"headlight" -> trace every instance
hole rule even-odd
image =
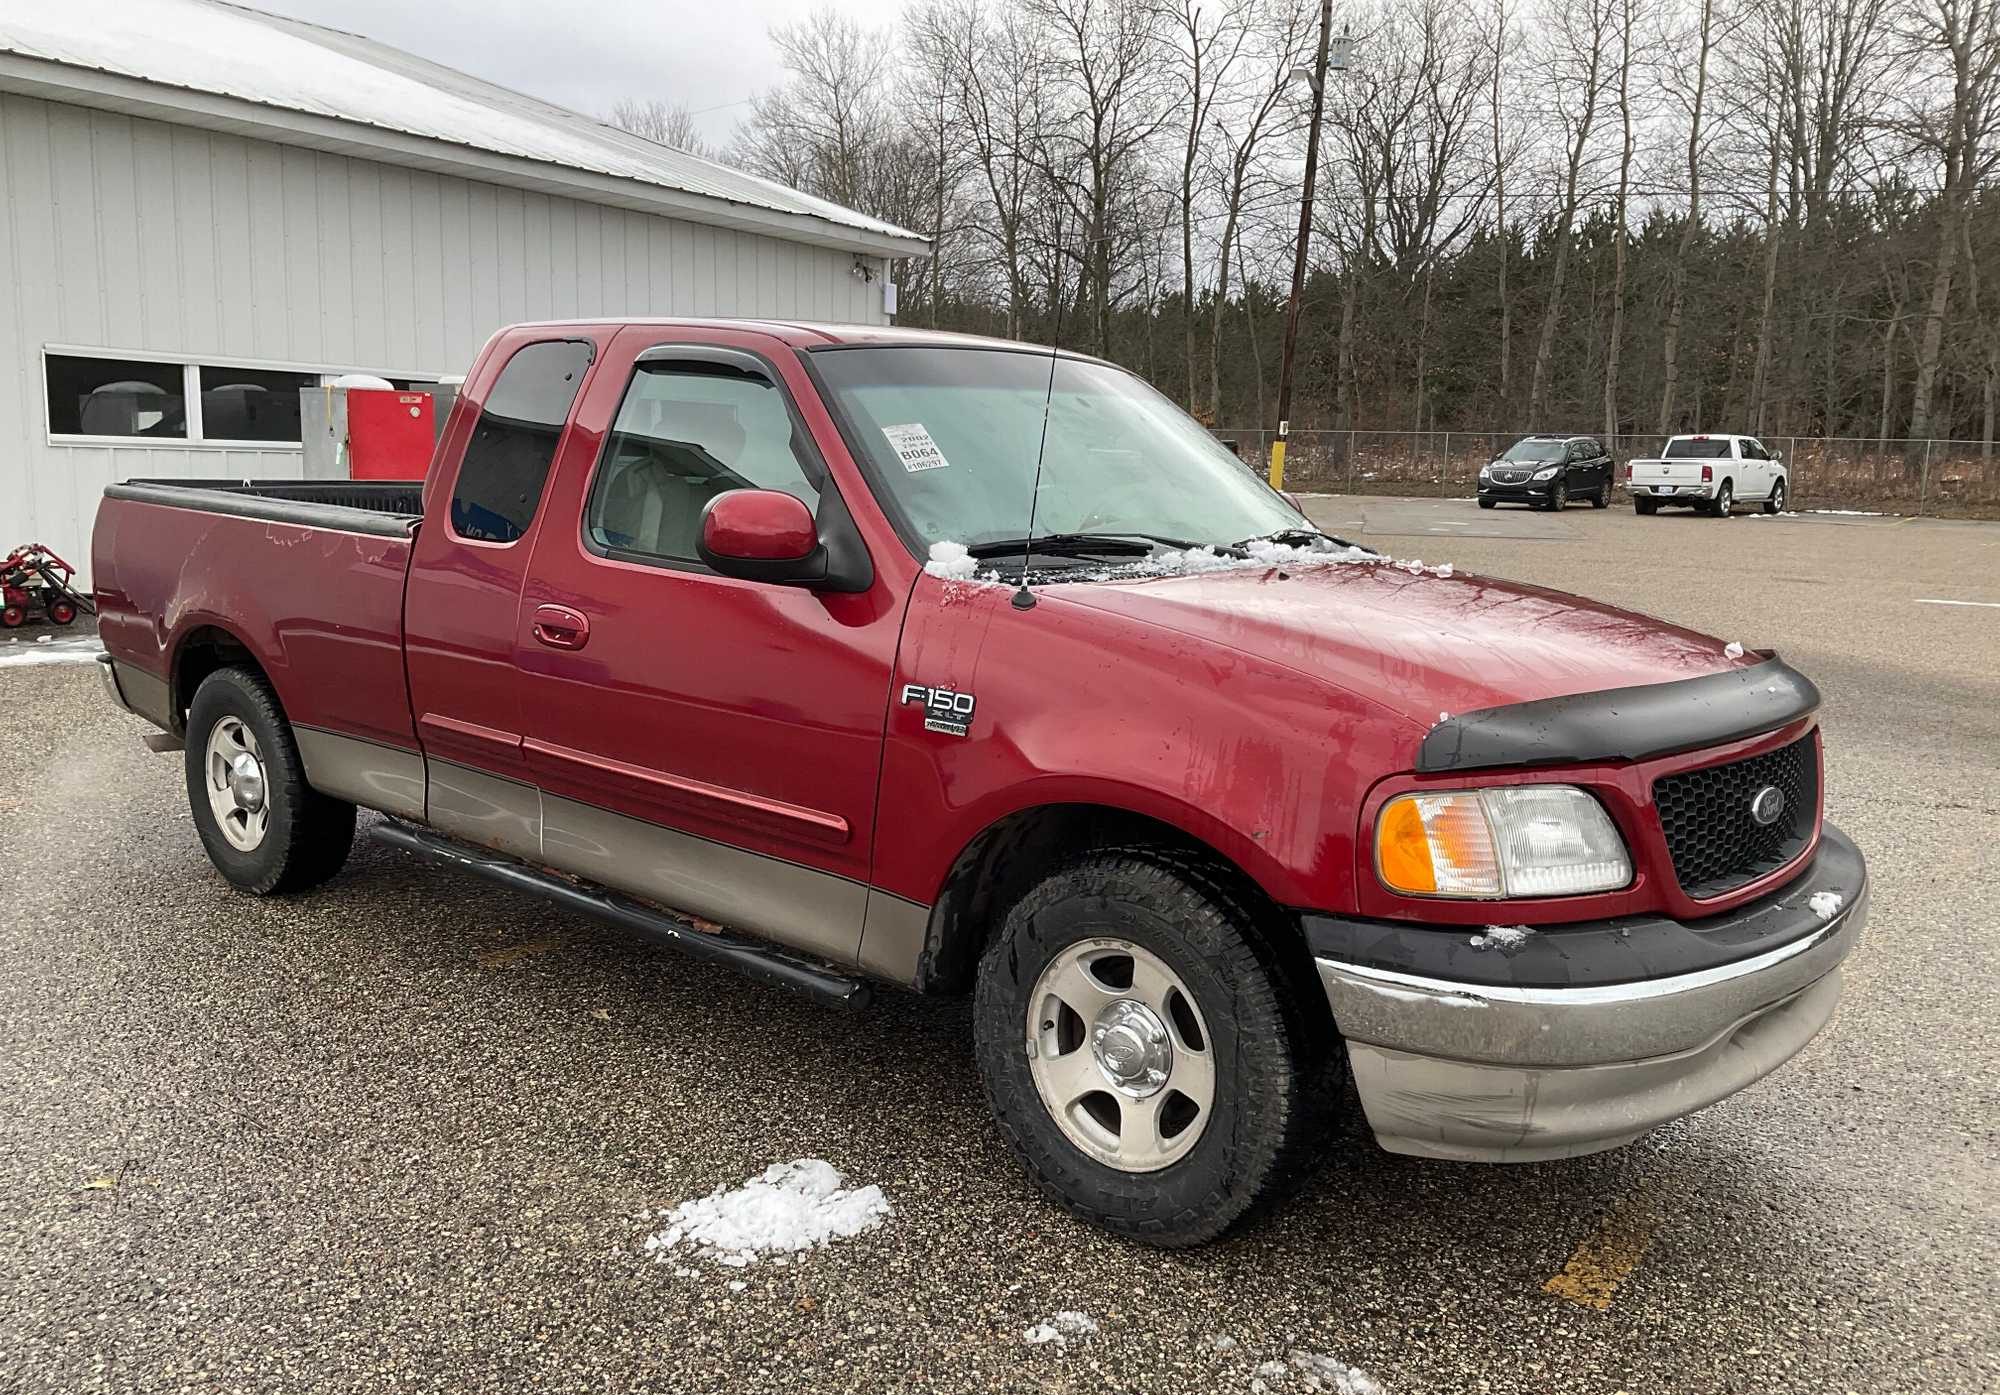
[[[1489,477],[1491,472],[1491,465],[1482,465],[1479,471],[1479,477],[1483,479]]]
[[[1560,466],[1551,466],[1536,472],[1533,476],[1533,480],[1542,481],[1553,479],[1559,472]]]
[[[1602,806],[1593,796],[1574,786],[1529,784],[1471,791],[1401,795],[1384,806],[1377,820],[1376,851],[1377,874],[1388,888],[1409,895],[1472,898],[1565,896],[1618,889],[1631,881],[1631,862],[1623,842]]]

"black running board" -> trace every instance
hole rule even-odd
[[[386,845],[532,895],[630,931],[700,959],[725,965],[751,978],[799,992],[826,1005],[851,1010],[865,1007],[873,997],[869,983],[813,964],[768,945],[724,931],[706,930],[688,917],[662,910],[402,823],[391,820],[375,826],[371,837]]]

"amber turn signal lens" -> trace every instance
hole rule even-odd
[[[1403,795],[1385,805],[1377,824],[1377,866],[1382,882],[1391,889],[1406,894],[1470,897],[1496,897],[1504,894],[1492,836],[1479,792]]]
[[[1435,894],[1436,878],[1428,839],[1414,798],[1396,799],[1384,809],[1378,824],[1378,867],[1381,878],[1391,889],[1407,893]]]

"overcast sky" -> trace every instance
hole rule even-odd
[[[725,142],[747,110],[747,98],[775,84],[781,74],[768,35],[769,27],[801,18],[814,8],[830,7],[851,15],[870,27],[886,27],[900,11],[902,0],[591,0],[567,5],[543,0],[246,0],[254,7],[347,30],[570,108],[602,115],[620,98],[658,98],[688,106],[712,141]]]

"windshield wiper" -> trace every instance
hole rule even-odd
[[[971,557],[982,560],[1022,553],[1026,551],[1059,556],[1148,556],[1157,546],[1185,549],[1198,545],[1189,541],[1140,533],[1112,533],[1073,532],[1037,535],[1031,539],[1019,538],[992,540],[971,545],[967,550]]]
[[[1243,549],[1256,542],[1267,542],[1292,546],[1311,546],[1323,543],[1330,543],[1343,547],[1353,547],[1360,546],[1342,538],[1309,528],[1291,527],[1245,539],[1232,545],[1233,550]]]

